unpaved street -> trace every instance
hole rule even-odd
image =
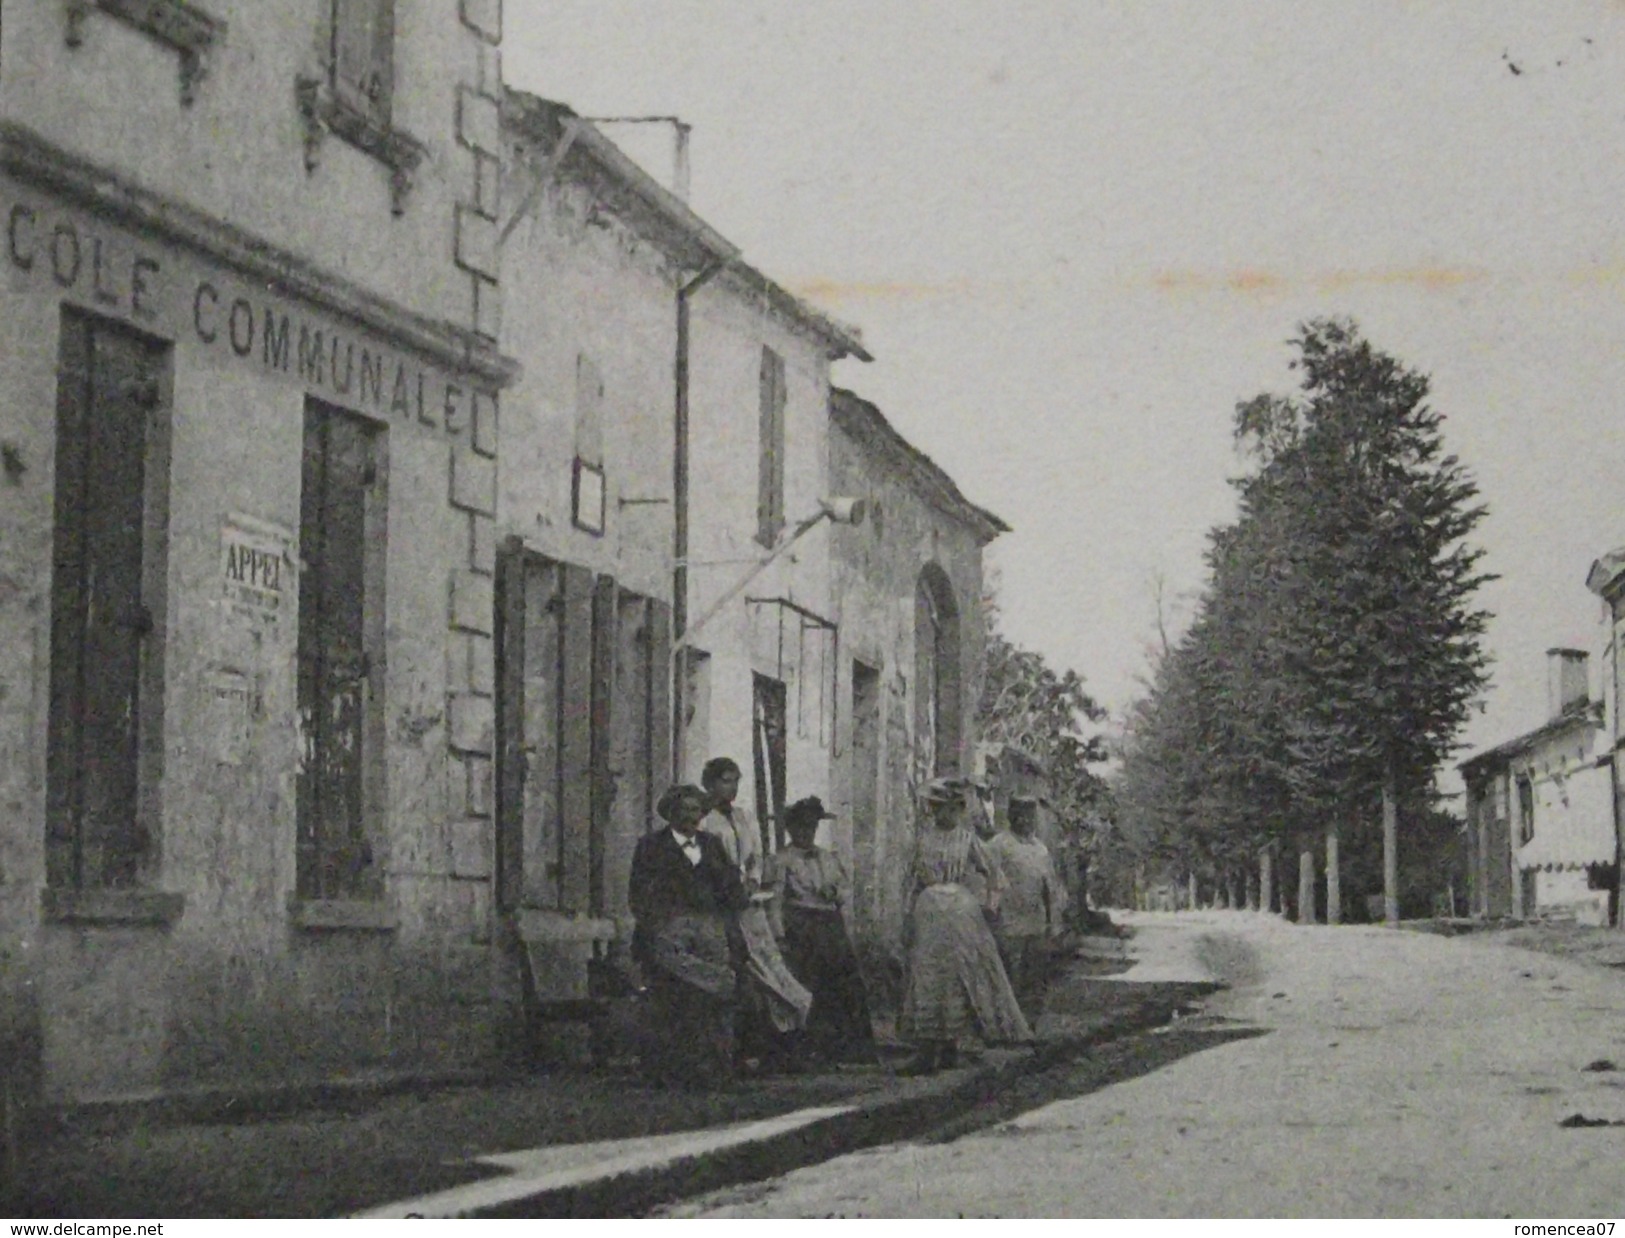
[[[1619,1217],[1625,1197],[1625,973],[1513,949],[1484,936],[1451,938],[1365,927],[1299,927],[1245,912],[1134,916],[1144,976],[1211,975],[1234,986],[1209,1000],[1199,1020],[1257,1027],[1263,1034],[1220,1044],[1104,1090],[1047,1105],[1005,1124],[938,1145],[898,1144],[844,1157],[769,1183],[692,1201],[681,1215],[778,1216],[1294,1216]],[[1623,1125],[1562,1127],[1574,1115]]]

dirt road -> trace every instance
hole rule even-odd
[[[1095,1093],[1034,1109],[1013,1121],[948,1142],[896,1144],[848,1156],[755,1187],[691,1201],[679,1215],[773,1216],[1444,1217],[1616,1218],[1625,1205],[1625,972],[1530,953],[1480,937],[1449,938],[1371,927],[1300,927],[1250,913],[1210,913],[1134,917],[1146,973],[1214,977],[1233,986],[1210,1000],[1195,1023],[1259,1029]]]

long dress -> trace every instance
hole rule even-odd
[[[630,878],[630,900],[637,927],[633,950],[648,976],[650,1048],[644,1056],[645,1072],[658,1079],[699,1086],[721,1081],[731,1073],[733,1062],[733,1011],[736,982],[728,933],[729,919],[747,899],[736,871],[714,839],[700,837],[699,862],[691,860],[671,830],[663,829],[640,838],[634,853]]]
[[[783,928],[783,953],[793,973],[813,992],[813,1002],[806,1029],[810,1047],[828,1059],[838,1061],[873,1061],[876,1053],[863,977],[846,929],[841,908],[851,886],[838,856],[822,848],[791,845],[768,858],[767,883],[776,890]]]
[[[762,891],[763,864],[760,842],[753,816],[737,805],[712,810],[702,820],[700,830],[716,839],[737,869],[752,902],[737,915],[736,927],[743,945],[748,992],[742,996],[753,1010],[746,1023],[753,1022],[756,1012],[778,1034],[794,1032],[805,1027],[813,1001],[812,995],[787,966],[774,935],[766,907],[772,893]]]
[[[916,1042],[957,1040],[973,1027],[989,1042],[1027,1042],[1034,1035],[1015,997],[979,901],[966,884],[973,872],[997,886],[999,870],[980,840],[965,826],[946,831],[927,826],[919,835],[911,870],[914,897],[909,919],[910,941],[904,999],[897,1026],[901,1036]]]

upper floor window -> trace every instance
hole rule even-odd
[[[400,215],[428,149],[394,123],[395,0],[327,0],[327,63],[322,75],[302,73],[296,82],[296,93],[304,134],[306,172],[313,172],[320,163],[323,143],[330,132],[379,159],[390,171],[391,211]]]
[[[1533,837],[1535,828],[1535,802],[1532,781],[1527,778],[1519,778],[1516,783],[1517,799],[1517,845],[1527,844]]]
[[[330,66],[332,88],[340,101],[378,123],[387,126],[390,119],[393,88],[394,0],[332,0]]]
[[[785,436],[786,378],[783,358],[769,347],[762,349],[760,373],[758,505],[757,541],[768,548],[774,545],[785,523]]]

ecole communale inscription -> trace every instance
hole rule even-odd
[[[408,420],[458,433],[468,428],[476,392],[390,348],[288,307],[275,294],[252,295],[232,286],[229,275],[208,275],[183,280],[176,268],[190,264],[168,261],[161,251],[147,250],[117,231],[103,232],[74,215],[27,202],[13,202],[6,210],[6,250],[11,268],[34,280],[48,279],[67,296],[177,339],[188,335],[203,346],[303,385],[308,392],[340,405],[394,420]]]

